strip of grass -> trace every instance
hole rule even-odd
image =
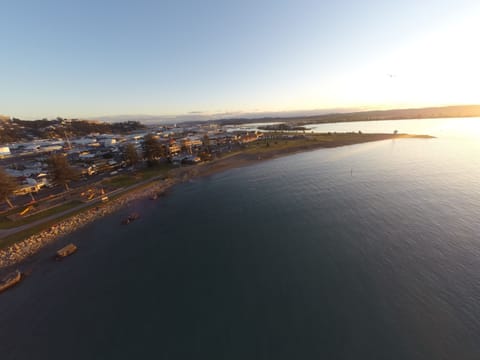
[[[258,154],[298,148],[299,149],[307,149],[321,147],[331,147],[347,145],[394,138],[415,137],[411,135],[377,134],[347,133],[333,133],[311,134],[290,134],[274,133],[276,134],[268,134],[275,138],[261,140],[253,143],[248,144],[244,152],[248,154]],[[292,136],[294,138],[288,138],[288,136]]]
[[[79,201],[75,200],[73,201],[59,205],[24,218],[19,219],[15,221],[10,220],[6,216],[0,217],[0,229],[9,229],[28,224],[33,222],[50,216],[73,208],[83,203]]]
[[[105,184],[106,184],[115,188],[126,187],[133,185],[134,183],[138,181],[134,176],[130,175],[120,175],[115,177],[105,180]]]
[[[13,208],[6,211],[1,214],[0,218],[6,217],[13,214],[18,213],[24,210],[30,206],[32,205],[28,205],[18,208]]]
[[[118,188],[127,187],[131,186],[138,182],[150,179],[162,175],[166,177],[168,172],[172,168],[168,163],[159,165],[143,169],[141,169],[134,173],[120,175],[104,180],[105,184],[114,188]]]
[[[140,170],[138,173],[141,176],[142,180],[147,180],[154,177],[163,175],[167,176],[168,171],[172,169],[173,167],[169,164],[161,164],[154,166]]]
[[[247,148],[243,152],[253,154],[259,153],[285,149],[297,147],[305,145],[310,144],[317,140],[307,138],[305,139],[279,139],[264,141],[260,141],[256,143],[249,144]]]

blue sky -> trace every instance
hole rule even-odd
[[[480,11],[479,1],[406,0],[400,1],[311,1],[304,0],[182,1],[137,1],[1,0],[0,43],[3,54],[0,58],[0,113],[23,118],[63,117],[92,117],[122,114],[149,114],[154,115],[254,113],[347,108],[379,108],[480,103],[476,85],[480,81],[478,40]]]

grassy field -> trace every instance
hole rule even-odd
[[[168,164],[159,165],[143,169],[139,169],[138,171],[131,173],[126,173],[104,180],[104,184],[115,189],[131,186],[138,182],[150,179],[154,177],[161,176],[167,176],[169,170],[172,169],[172,166]]]
[[[107,179],[103,181],[104,184],[112,187],[115,188],[127,187],[132,185],[136,182],[140,180],[135,177],[136,176],[130,175],[121,175],[111,178]]]
[[[75,200],[67,203],[63,204],[44,210],[32,215],[24,217],[14,221],[9,219],[8,216],[16,213],[20,213],[22,210],[14,210],[0,216],[0,229],[9,229],[13,228],[30,223],[73,208],[83,203],[79,201]]]
[[[283,149],[290,149],[303,146],[316,146],[323,145],[327,146],[335,143],[356,141],[363,140],[369,137],[368,135],[358,134],[321,134],[295,135],[292,134],[293,138],[282,138],[288,134],[277,134],[275,133],[271,135],[274,139],[266,139],[248,144],[245,153],[256,153],[270,151],[274,149],[278,150]]]
[[[431,138],[430,136],[422,135],[392,134],[374,134],[352,133],[341,133],[303,134],[292,134],[270,133],[271,138],[269,138],[248,144],[243,152],[245,154],[257,155],[279,153],[279,154],[312,149],[326,147],[335,147],[382,140],[392,139],[415,138]],[[289,134],[293,138],[286,138]]]
[[[146,180],[150,179],[154,177],[163,175],[163,176],[167,177],[168,172],[173,168],[172,165],[168,164],[161,164],[159,165],[141,170],[139,173],[141,177],[141,180]]]

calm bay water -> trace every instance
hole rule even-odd
[[[65,239],[77,243],[80,251],[60,264],[46,258],[58,244],[27,265],[33,272],[22,284],[0,296],[0,351],[2,359],[129,359],[134,358],[191,359],[480,359],[480,119],[452,119],[320,125],[320,131],[392,131],[433,134],[439,138],[392,140],[303,153],[233,170],[178,186],[165,199],[143,201],[87,227]],[[140,211],[142,218],[128,226],[119,226],[120,219],[133,210]]]

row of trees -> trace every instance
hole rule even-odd
[[[9,142],[24,141],[33,138],[64,138],[66,134],[70,136],[84,136],[93,133],[108,133],[121,134],[128,133],[132,131],[144,129],[144,125],[137,121],[131,121],[111,123],[80,120],[72,120],[67,122],[63,119],[59,117],[55,120],[50,120],[44,119],[31,121],[14,118],[10,121],[4,121],[0,130],[0,137],[5,142]]]
[[[146,159],[149,165],[153,165],[158,159],[167,156],[167,152],[166,147],[159,142],[152,133],[145,136],[143,146],[143,158]],[[129,165],[134,166],[140,161],[140,157],[135,146],[131,143],[124,146],[123,157],[124,159]]]

